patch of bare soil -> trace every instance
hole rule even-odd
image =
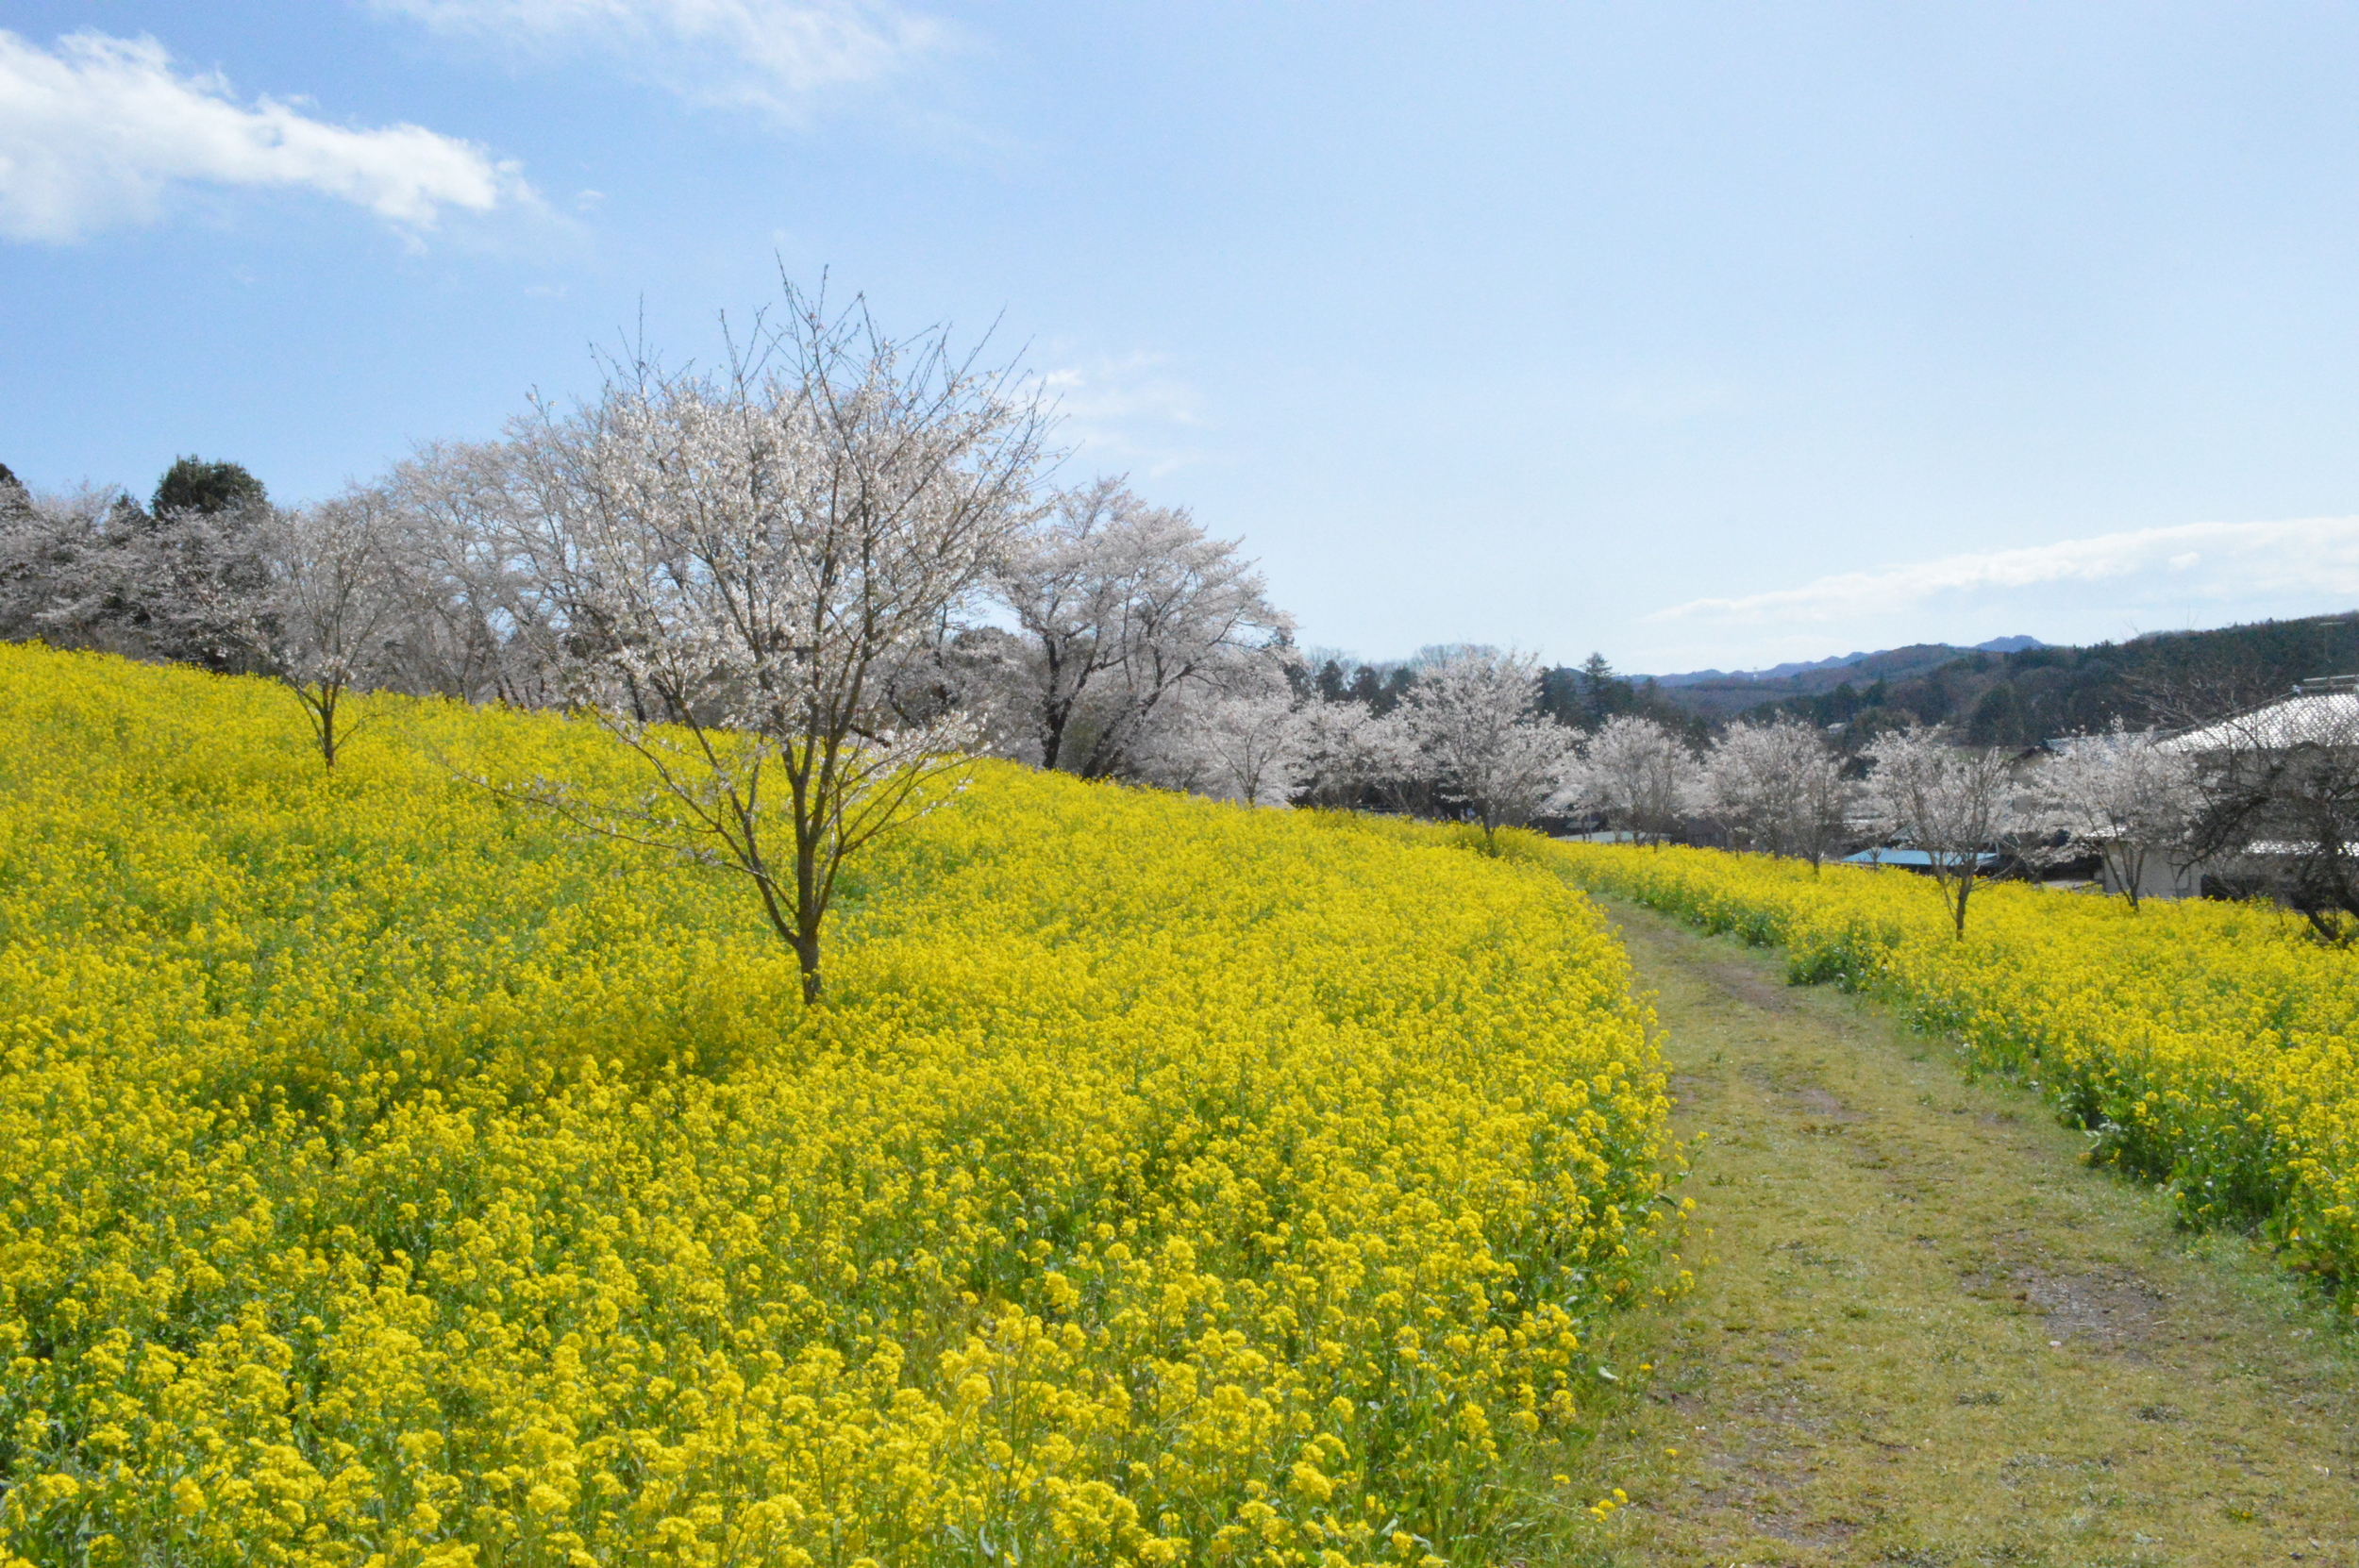
[[[2137,1356],[2150,1343],[2173,1334],[2170,1295],[2135,1271],[2121,1268],[2072,1271],[2005,1254],[2030,1239],[2016,1233],[1990,1239],[2001,1246],[2001,1256],[1961,1274],[1961,1288],[1972,1296],[2012,1307],[2022,1315],[2036,1317],[2052,1343]]]
[[[2111,1351],[2142,1346],[2155,1332],[2168,1297],[2133,1274],[2055,1275],[2033,1266],[2017,1264],[2006,1276],[2017,1288],[2018,1296],[2039,1310],[2051,1339],[2062,1341],[2085,1340]]]

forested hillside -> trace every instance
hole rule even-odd
[[[1786,712],[1824,725],[1843,724],[1862,739],[1913,723],[1952,724],[1974,744],[2028,745],[2047,737],[2105,727],[2118,717],[2133,727],[2181,724],[2215,716],[2282,692],[2300,680],[2359,671],[2359,611],[2335,615],[2171,633],[2086,646],[2046,646],[2004,654],[1978,653],[1925,663],[1922,646],[1875,655],[1829,687],[1827,671],[1792,677],[1784,691],[1754,685],[1752,703],[1734,707],[1728,685],[1653,688],[1661,701],[1700,717],[1724,719],[1745,713]]]

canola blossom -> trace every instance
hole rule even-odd
[[[260,683],[8,646],[0,664],[0,1562],[336,1565],[1432,1563],[1494,1560],[1530,1514],[1516,1477],[1579,1411],[1597,1324],[1648,1293],[1674,1206],[1663,1073],[1621,958],[1590,902],[1553,875],[1343,817],[1238,809],[996,766],[860,863],[819,1009],[728,874],[579,835],[460,776],[559,776],[623,796],[643,782],[590,725],[378,697],[329,777],[285,692]]]
[[[1905,873],[1831,867],[1816,875],[1801,862],[1711,850],[1548,843],[1531,852],[1588,888],[1641,902],[1706,928],[1784,949],[1794,983],[1832,981],[1898,1003],[1921,1027],[1956,1036],[1969,1063],[2029,1082],[2093,1137],[2092,1156],[2162,1185],[2189,1222],[2257,1226],[2282,1247],[2288,1263],[2333,1280],[2342,1300],[2359,1313],[2359,965],[2351,953],[2317,945],[2303,924],[2269,904],[2197,901],[2143,905],[2000,882],[1980,889],[1965,938],[1953,938],[1936,889]]]

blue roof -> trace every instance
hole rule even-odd
[[[1843,863],[1868,865],[1891,865],[1914,868],[1931,868],[1935,864],[1932,852],[1919,849],[1870,848],[1844,858]],[[1977,869],[1996,862],[1999,858],[1996,853],[1983,852],[1976,856]]]

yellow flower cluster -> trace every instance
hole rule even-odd
[[[1817,875],[1799,862],[1715,851],[1552,843],[1537,851],[1586,887],[1634,899],[1714,930],[1784,948],[1794,982],[1833,981],[1898,1002],[1922,1027],[1957,1036],[1970,1063],[2029,1081],[2093,1136],[2095,1155],[2165,1185],[2190,1221],[2258,1225],[2283,1245],[2294,1265],[2330,1276],[2359,1311],[2359,962],[2309,940],[2305,926],[2267,903],[2127,903],[2001,882],[1977,891],[1966,938],[1955,940],[1934,886],[1907,873],[1832,867]]]
[[[460,1564],[1343,1563],[1483,1560],[1519,1526],[1519,1449],[1574,1415],[1593,1322],[1645,1293],[1672,1152],[1661,1068],[1595,907],[1553,876],[1338,817],[1239,809],[997,767],[866,860],[831,953],[828,1006],[803,1009],[794,966],[723,873],[577,836],[457,776],[503,769],[624,792],[636,780],[588,726],[381,698],[331,778],[321,772],[290,698],[268,685],[16,647],[0,652],[0,1561],[456,1568]]]

